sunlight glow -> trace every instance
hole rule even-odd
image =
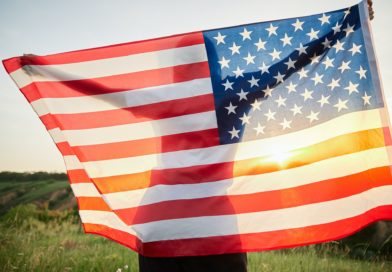
[[[269,161],[276,162],[281,165],[282,164],[286,163],[290,157],[291,158],[293,156],[292,152],[275,152],[277,153],[273,153],[269,158]]]

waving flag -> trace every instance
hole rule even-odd
[[[392,218],[391,136],[390,129],[370,36],[366,2],[350,8],[313,16],[258,23],[46,56],[28,56],[12,58],[4,61],[6,69],[45,125],[64,158],[72,188],[77,199],[85,232],[105,236],[148,256],[174,256],[215,254],[253,251],[303,245],[337,239],[350,234],[377,220]]]

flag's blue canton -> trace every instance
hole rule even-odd
[[[248,25],[204,32],[204,36],[209,60],[221,144],[264,138],[291,132],[322,123],[340,115],[355,111],[377,108],[383,106],[381,95],[374,87],[360,22],[358,5],[347,9],[313,16]]]

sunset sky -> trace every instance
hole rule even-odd
[[[108,45],[195,31],[263,21],[308,15],[343,8],[358,3],[358,0],[310,0],[280,0],[276,1],[252,0],[239,1],[231,0],[191,0],[183,1],[177,0],[113,1],[93,0],[79,1],[75,0],[61,1],[39,0],[35,1],[5,0],[0,2],[0,59],[5,59],[27,53],[43,55]],[[1,65],[0,73],[0,171],[66,171],[60,154],[40,121]],[[391,49],[392,41],[392,1],[382,0],[374,0],[375,18],[372,23],[375,47],[387,100],[392,110],[392,53]]]

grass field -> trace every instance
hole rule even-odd
[[[34,181],[34,185],[28,182],[22,183],[0,183],[0,200],[7,205],[7,210],[0,216],[0,271],[114,271],[137,271],[137,255],[129,249],[104,238],[93,235],[84,234],[75,209],[70,208],[69,193],[64,195],[64,191],[69,187],[66,182],[56,181]],[[320,245],[284,250],[248,254],[249,272],[264,271],[392,271],[392,261],[391,256],[373,253],[369,255],[364,254],[365,258],[353,258],[351,249],[337,242]],[[17,202],[18,206],[10,205]]]
[[[97,236],[84,234],[77,217],[72,212],[40,210],[35,205],[29,204],[12,209],[1,218],[0,231],[1,235],[0,242],[1,246],[0,255],[1,271],[118,271],[119,267],[123,271],[137,271],[137,255],[127,248],[103,238]],[[328,244],[321,246],[314,246],[285,250],[249,254],[249,271],[253,272],[260,271],[392,271],[392,262],[384,260],[356,260],[349,258],[347,253],[333,244]]]

